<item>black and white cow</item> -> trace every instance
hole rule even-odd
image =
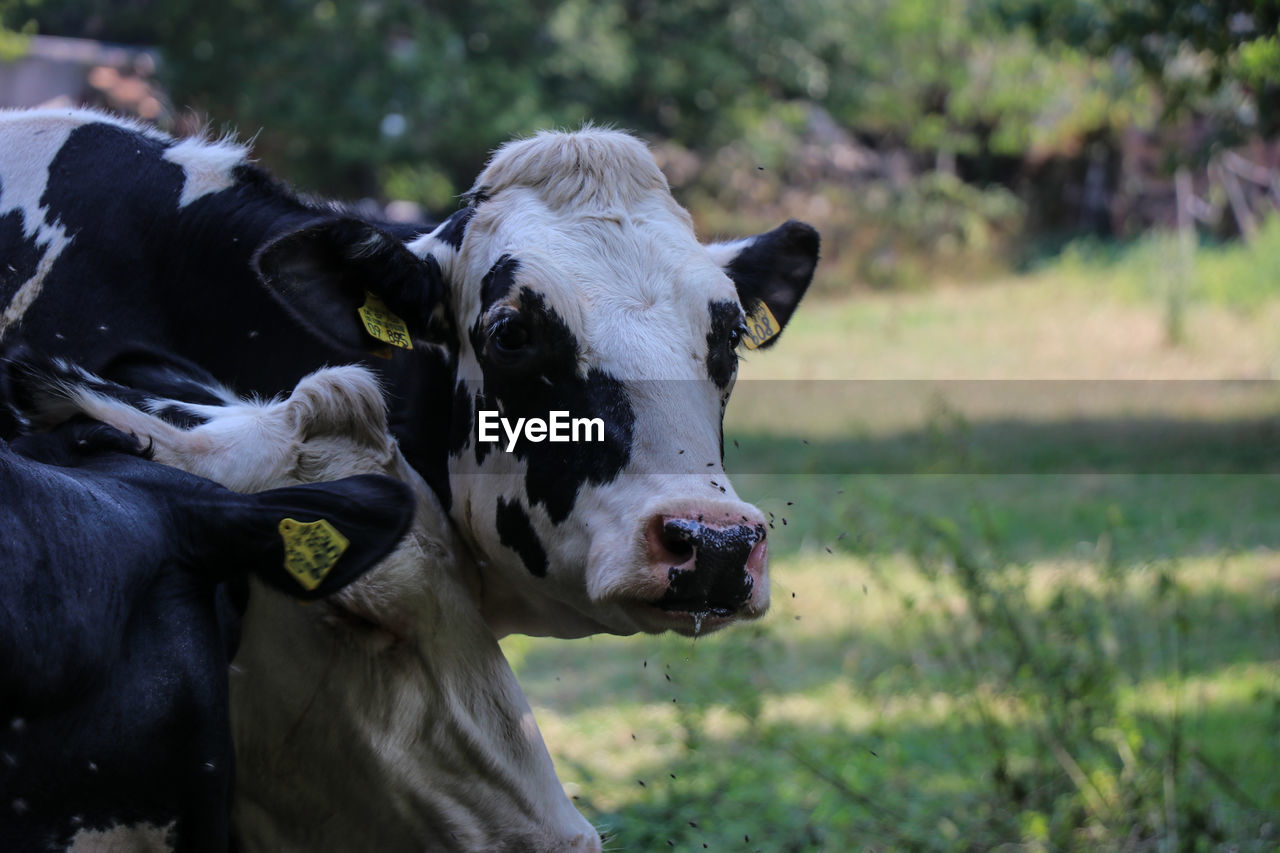
[[[217,583],[247,572],[296,598],[310,599],[336,592],[390,552],[408,526],[413,504],[407,487],[385,477],[367,476],[246,496],[145,458],[135,439],[100,424],[81,423],[0,445],[0,674],[0,850],[227,850],[233,759],[228,712],[227,647],[232,641],[215,613],[214,592]]]
[[[19,352],[5,365],[9,385],[22,390],[21,416],[41,427],[85,416],[121,429],[150,447],[155,460],[208,478],[241,492],[369,474],[392,475],[412,490],[416,510],[403,542],[381,563],[332,597],[305,607],[255,581],[230,682],[231,718],[237,765],[233,829],[239,848],[246,851],[453,850],[517,850],[532,853],[586,853],[600,850],[600,838],[566,796],[519,684],[479,611],[476,573],[446,514],[419,474],[408,465],[388,429],[384,402],[373,374],[357,365],[323,369],[304,378],[286,399],[240,400],[190,366],[133,352],[113,366],[136,384],[108,383],[71,365]]]
[[[19,334],[46,350],[97,367],[121,346],[147,345],[181,354],[241,391],[278,393],[318,366],[362,358],[384,378],[392,404],[392,425],[405,453],[449,510],[480,565],[486,618],[495,631],[558,635],[708,630],[765,612],[769,599],[764,517],[735,494],[722,468],[722,415],[735,379],[740,341],[768,345],[801,300],[817,261],[818,235],[796,221],[736,243],[701,245],[644,144],[626,134],[598,129],[542,134],[501,147],[478,178],[465,207],[429,234],[414,236],[293,195],[248,163],[245,150],[227,142],[182,141],[97,113],[78,110],[0,113],[0,336]],[[598,442],[569,444],[527,438],[512,445],[479,441],[482,411],[508,419],[599,418]]]

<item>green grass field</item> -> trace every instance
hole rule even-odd
[[[774,352],[751,355],[729,415],[726,462],[739,492],[773,515],[773,608],[765,619],[697,639],[655,637],[504,641],[566,785],[615,850],[1213,850],[1274,850],[1280,846],[1280,422],[1270,385],[1187,384],[1165,380],[1268,379],[1280,364],[1280,302],[1266,301],[1244,312],[1212,302],[1190,305],[1181,346],[1164,343],[1161,300],[1109,291],[1078,276],[1048,272],[977,287],[806,304]],[[1023,380],[977,386],[999,390],[988,398],[956,383],[924,388],[920,379]],[[1105,380],[1080,386],[1033,380]],[[1085,389],[1063,402],[1053,390]]]

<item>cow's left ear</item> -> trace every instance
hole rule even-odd
[[[336,346],[361,353],[384,351],[388,346],[404,345],[397,340],[407,331],[409,337],[430,340],[437,327],[432,315],[441,305],[444,290],[439,265],[432,256],[418,257],[395,237],[364,221],[342,217],[314,222],[274,238],[259,249],[252,260],[254,270],[269,291],[307,328]]]
[[[708,245],[707,249],[736,285],[740,300],[749,317],[757,317],[759,304],[766,305],[777,325],[768,336],[756,346],[769,347],[790,318],[810,284],[818,261],[820,242],[819,234],[811,225],[794,220],[790,220],[772,231],[731,243]]]

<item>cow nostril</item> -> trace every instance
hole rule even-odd
[[[693,547],[701,543],[704,527],[701,523],[681,518],[672,518],[665,521],[662,526],[663,538],[675,543],[683,543]]]
[[[661,527],[661,542],[664,549],[676,558],[674,564],[678,565],[695,556],[695,547],[699,542],[699,525],[694,522],[683,519],[671,519],[664,522]]]
[[[647,531],[647,537],[654,559],[671,567],[682,566],[695,558],[697,541],[697,523],[682,519],[666,519],[658,515],[650,521]]]

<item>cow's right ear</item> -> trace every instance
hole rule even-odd
[[[327,596],[343,588],[386,557],[394,549],[410,526],[415,506],[411,489],[403,483],[380,475],[362,475],[341,480],[276,489],[229,498],[238,503],[211,534],[214,540],[207,546],[220,557],[216,564],[234,569],[251,571],[269,585],[291,596],[306,600]]]
[[[438,330],[433,318],[440,313],[445,291],[439,265],[433,256],[419,257],[395,237],[364,221],[344,217],[315,222],[276,237],[259,248],[252,260],[254,270],[270,292],[302,325],[332,345],[360,354],[385,351],[388,346],[404,346],[403,336],[437,342]]]

